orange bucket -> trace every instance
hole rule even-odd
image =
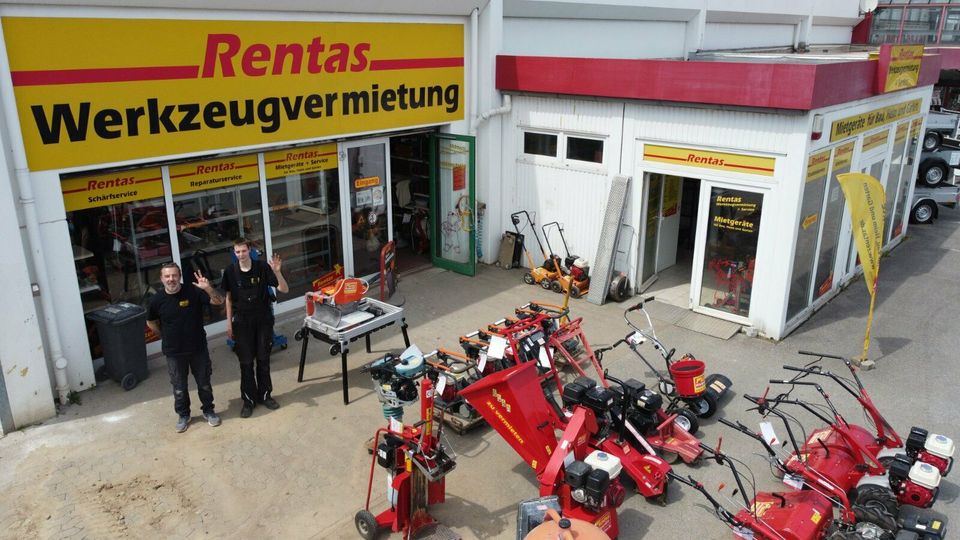
[[[706,388],[704,375],[705,367],[704,362],[695,359],[690,358],[680,360],[671,364],[669,368],[670,373],[674,380],[677,393],[680,397],[697,397],[704,393]]]

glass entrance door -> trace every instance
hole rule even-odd
[[[392,219],[389,177],[389,150],[388,139],[384,138],[341,143],[339,154],[341,161],[340,174],[341,186],[349,186],[343,190],[342,207],[350,210],[343,215],[343,226],[352,232],[347,237],[349,244],[344,251],[347,275],[369,278],[376,276],[380,270],[380,252],[383,246],[392,239]]]
[[[643,238],[641,267],[640,290],[645,290],[656,280],[657,254],[661,208],[661,197],[663,186],[663,175],[658,173],[648,173],[646,177],[646,181],[643,187],[643,202],[644,228],[641,238]]]
[[[762,212],[763,194],[724,187],[712,186],[707,197],[708,215],[705,225],[706,231],[704,244],[699,296],[699,306],[743,317],[749,317],[753,279],[755,271],[758,242]]]
[[[472,276],[476,270],[475,168],[475,137],[447,134],[434,134],[431,149],[431,171],[430,222],[432,226],[431,258],[434,265],[456,272]]]

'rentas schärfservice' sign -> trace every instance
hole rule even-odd
[[[21,128],[30,170],[45,170],[259,144],[451,122],[464,119],[463,25],[452,24],[37,18],[4,17],[2,21]]]

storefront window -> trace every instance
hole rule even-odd
[[[823,213],[823,220],[820,244],[815,275],[814,299],[818,298],[832,290],[834,281],[834,269],[836,262],[838,246],[845,201],[840,184],[837,180],[837,175],[849,172],[855,143],[851,142],[840,146],[834,151],[830,179],[826,187],[826,202]]]
[[[904,153],[910,124],[908,120],[898,123],[895,134],[895,140],[892,152],[891,161],[885,184],[885,208],[886,230],[884,240],[884,247],[890,242],[894,221],[894,206],[899,197],[900,191],[903,187],[901,180],[901,173],[904,166]]]
[[[827,149],[809,156],[797,232],[792,278],[787,309],[787,320],[791,319],[809,305],[811,283],[814,267],[817,242],[819,235],[823,198],[830,160],[831,150]]]
[[[439,229],[441,242],[436,245],[434,251],[437,256],[457,263],[465,263],[471,261],[470,244],[470,236],[474,223],[470,198],[470,146],[463,141],[442,139],[438,141],[439,147],[439,182],[437,191],[439,196]]]
[[[908,205],[908,199],[910,183],[914,180],[913,174],[914,170],[915,157],[919,140],[922,119],[914,119],[910,128],[909,143],[905,158],[905,163],[901,171],[899,189],[897,196],[898,200],[897,206],[891,220],[891,240],[902,234],[904,219]]]
[[[896,43],[899,35],[900,25],[903,12],[903,8],[894,8],[881,8],[876,10],[873,17],[870,40],[872,44],[891,43]]]
[[[313,280],[331,281],[343,275],[343,252],[340,240],[340,204],[337,153],[336,143],[266,153],[264,157],[267,180],[267,192],[271,229],[272,248],[283,260],[283,272],[290,288],[287,298],[295,298],[311,290]]]
[[[753,278],[755,273],[756,257],[763,198],[762,194],[714,186],[711,191],[700,299],[699,305],[746,317],[749,313]]]
[[[651,172],[648,176],[648,194],[643,251],[643,260],[641,278],[641,284],[645,284],[656,273],[656,264],[657,242],[660,220],[661,193],[664,180],[664,175]]]
[[[161,168],[152,168],[67,178],[61,183],[82,304],[85,313],[121,301],[145,306],[150,297],[162,288],[159,279],[159,265],[171,261],[171,241],[167,226],[167,214],[164,205]],[[92,358],[103,356],[94,325],[88,321],[87,326]],[[145,337],[149,342],[158,338],[145,328]]]
[[[245,236],[262,255],[264,247],[263,217],[260,192],[257,155],[253,154],[172,165],[169,170],[181,262],[185,282],[192,281],[194,271],[200,271],[209,278],[213,286],[220,287],[222,272],[233,260],[233,240]],[[206,323],[223,320],[225,315],[223,309],[211,308],[206,314]]]
[[[603,140],[582,138],[580,137],[568,136],[566,140],[566,158],[572,160],[583,161],[597,163],[603,163]]]

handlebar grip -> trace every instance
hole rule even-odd
[[[808,368],[791,366],[789,365],[784,365],[783,364],[782,369],[789,371],[802,372],[806,373],[810,373],[812,370]]]
[[[745,399],[754,403],[759,403],[761,399],[761,398],[747,394],[742,394]]]
[[[799,350],[798,353],[802,355],[811,356],[818,356],[826,358],[836,359],[841,360],[845,360],[845,357],[824,353],[803,350]]]
[[[644,302],[642,301],[629,308],[625,311],[630,312],[635,311],[643,308],[643,306]]]
[[[793,381],[781,379],[771,379],[767,382],[774,384],[793,384],[797,381]]]

